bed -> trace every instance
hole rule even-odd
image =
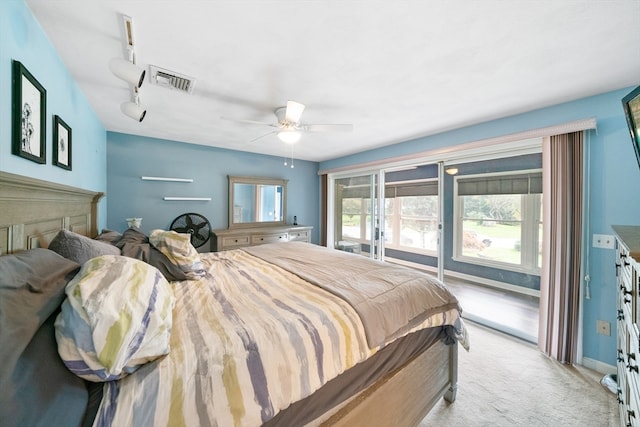
[[[0,318],[2,339],[18,341],[9,349],[0,350],[4,366],[12,366],[0,375],[0,420],[3,425],[187,425],[417,425],[441,397],[452,403],[456,394],[458,344],[469,347],[457,300],[444,285],[405,267],[392,267],[358,256],[303,243],[278,243],[197,256],[170,240],[176,237],[159,229],[148,236],[134,228],[121,233],[105,230],[98,234],[96,208],[102,194],[0,172],[0,248],[6,256],[0,257]],[[95,341],[90,349],[97,354],[112,341],[98,342],[98,324],[105,322],[105,305],[73,299],[88,282],[102,293],[108,280],[112,294],[131,295],[131,284],[140,279],[142,270],[154,284],[153,301],[165,301],[150,319],[148,311],[139,318],[156,328],[141,339],[145,349],[105,366],[94,367],[95,355],[76,345],[74,358],[66,356],[78,329],[72,322],[82,315]],[[23,289],[12,289],[7,270],[20,282],[22,271],[39,277]],[[34,314],[14,308],[35,296]],[[418,303],[424,298],[436,301],[427,307]],[[91,303],[100,309],[90,313]],[[391,291],[384,283],[394,283]],[[4,304],[14,298],[13,306]]]

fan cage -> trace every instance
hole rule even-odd
[[[180,215],[173,220],[171,224],[170,229],[179,233],[183,233],[190,234],[190,239],[191,243],[195,248],[199,248],[209,241],[211,232],[211,227],[208,219],[200,214],[191,212],[189,213],[185,213]]]

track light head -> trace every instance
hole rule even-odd
[[[137,122],[142,122],[146,114],[146,110],[138,104],[134,102],[126,102],[121,105],[121,110],[124,114],[133,119],[139,121]]]
[[[136,88],[138,88],[143,84],[146,70],[137,66],[137,65],[130,61],[120,58],[113,58],[109,63],[110,69],[114,75],[132,85]]]

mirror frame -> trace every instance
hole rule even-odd
[[[287,187],[288,180],[284,179],[258,177],[244,176],[234,176],[228,175],[229,184],[228,195],[229,215],[228,220],[229,228],[245,228],[265,226],[280,226],[286,224]],[[282,203],[282,220],[278,221],[248,222],[234,223],[233,219],[234,201],[234,184],[272,185],[277,186],[282,186],[283,190]]]

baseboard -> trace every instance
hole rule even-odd
[[[617,370],[616,366],[610,365],[606,363],[594,359],[583,357],[581,365],[585,367],[604,374],[616,374]]]

